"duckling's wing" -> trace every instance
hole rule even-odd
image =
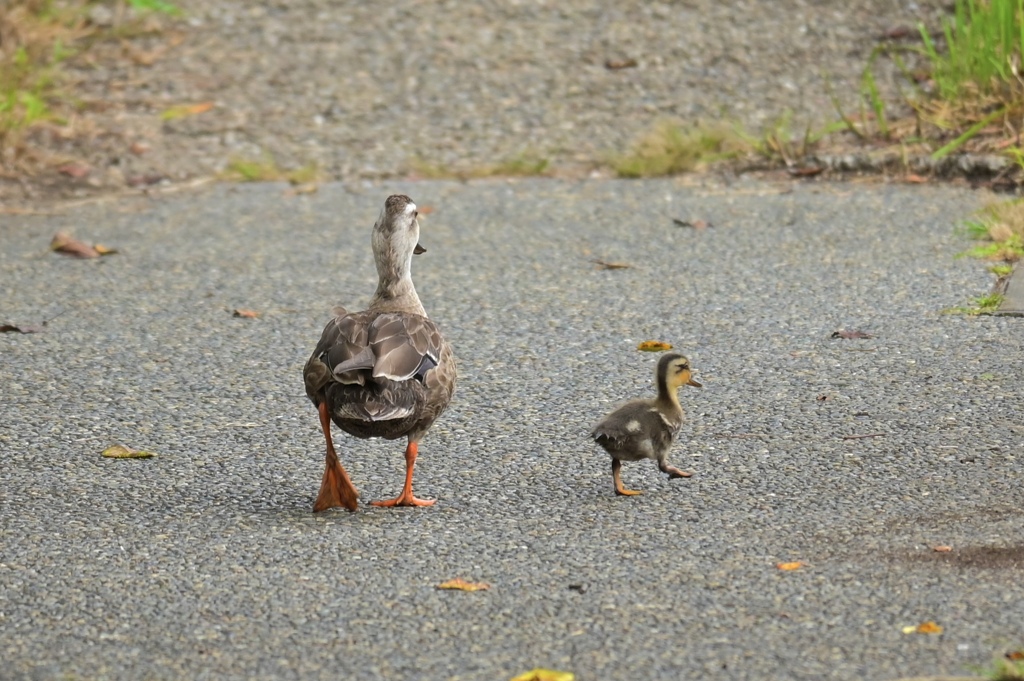
[[[649,457],[656,456],[670,446],[678,426],[669,422],[658,409],[648,401],[634,401],[620,407],[607,416],[592,429],[591,436],[596,442],[610,452],[629,453],[637,457]]]

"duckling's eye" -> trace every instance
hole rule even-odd
[[[677,370],[676,368],[677,373],[681,373],[682,371],[687,370],[689,369],[688,365],[684,364],[682,364],[677,366]]]

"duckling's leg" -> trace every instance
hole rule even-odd
[[[414,466],[418,451],[418,443],[410,440],[405,453],[406,463],[406,476],[404,486],[401,494],[397,497],[393,499],[370,502],[372,506],[384,507],[407,506],[430,506],[435,504],[435,500],[419,499],[412,495],[412,483]]]
[[[319,406],[320,419],[323,432],[325,436],[327,452],[325,469],[320,490],[313,508],[315,513],[329,508],[342,506],[353,512],[357,509],[358,494],[337,455],[332,441],[330,427],[331,421],[326,400],[322,400]]]
[[[668,464],[666,460],[660,460],[658,463],[660,470],[668,475],[669,479],[680,478],[687,478],[693,475],[689,472],[682,471]]]
[[[614,458],[612,460],[612,468],[613,480],[616,494],[627,496],[638,495],[642,494],[642,491],[626,489],[623,486],[620,475],[621,467],[621,460]]]

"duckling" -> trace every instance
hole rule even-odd
[[[670,479],[690,477],[690,473],[682,471],[668,464],[667,459],[672,443],[682,424],[683,412],[677,397],[677,389],[684,385],[700,388],[702,384],[693,379],[690,365],[686,357],[674,352],[661,357],[654,372],[658,397],[631,401],[615,409],[593,428],[590,436],[612,456],[612,473],[615,491],[619,495],[637,495],[643,492],[624,488],[620,475],[622,461],[636,461],[648,458],[656,460],[660,470],[668,475]]]
[[[349,314],[344,308],[335,308],[336,317],[328,323],[303,372],[306,394],[317,408],[326,444],[326,466],[313,512],[337,506],[356,511],[358,494],[337,455],[331,436],[331,422],[356,438],[407,438],[405,482],[401,493],[393,499],[371,502],[377,506],[432,506],[436,501],[414,497],[412,490],[413,472],[420,442],[436,419],[445,411],[455,390],[456,363],[453,351],[434,322],[429,319],[413,285],[411,270],[412,256],[426,251],[419,243],[418,206],[406,195],[392,195],[387,199],[372,232],[372,247],[379,279],[377,289],[366,310]]]

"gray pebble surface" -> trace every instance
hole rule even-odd
[[[742,180],[731,187],[670,181],[526,181],[327,184],[311,196],[288,196],[284,184],[222,186],[192,197],[103,203],[58,216],[8,216],[0,229],[0,322],[48,324],[42,334],[0,334],[0,679],[506,679],[537,666],[572,670],[579,681],[702,678],[777,679],[884,679],[928,673],[963,673],[1024,641],[1023,336],[1017,319],[942,314],[992,284],[982,264],[954,257],[967,244],[952,231],[985,197],[960,188],[777,184]],[[398,493],[403,469],[401,442],[357,441],[336,431],[340,454],[362,496],[359,512],[310,512],[323,466],[323,441],[300,371],[335,303],[359,309],[376,285],[368,233],[385,197],[396,190],[427,207],[413,278],[428,311],[445,331],[461,363],[455,402],[421,444],[415,492],[439,500],[432,509],[376,509],[364,503]],[[591,425],[619,401],[650,394],[655,355],[635,351],[637,342],[665,340],[690,357],[704,388],[679,391],[687,419],[670,459],[694,477],[670,482],[649,462],[625,464],[624,481],[645,495],[614,497],[608,459],[586,436]],[[57,227],[121,252],[85,262],[46,251]],[[150,460],[104,460],[99,452],[116,442],[158,454]],[[455,577],[492,584],[486,593],[439,592],[434,585]],[[902,628],[931,619],[945,627],[941,635],[903,634]],[[867,330],[870,339],[832,339],[836,329]],[[677,227],[670,218],[708,220],[705,230]],[[232,317],[235,307],[259,310],[259,320]],[[628,263],[629,269],[601,270],[594,259]],[[774,564],[798,559],[808,566],[783,573]]]

